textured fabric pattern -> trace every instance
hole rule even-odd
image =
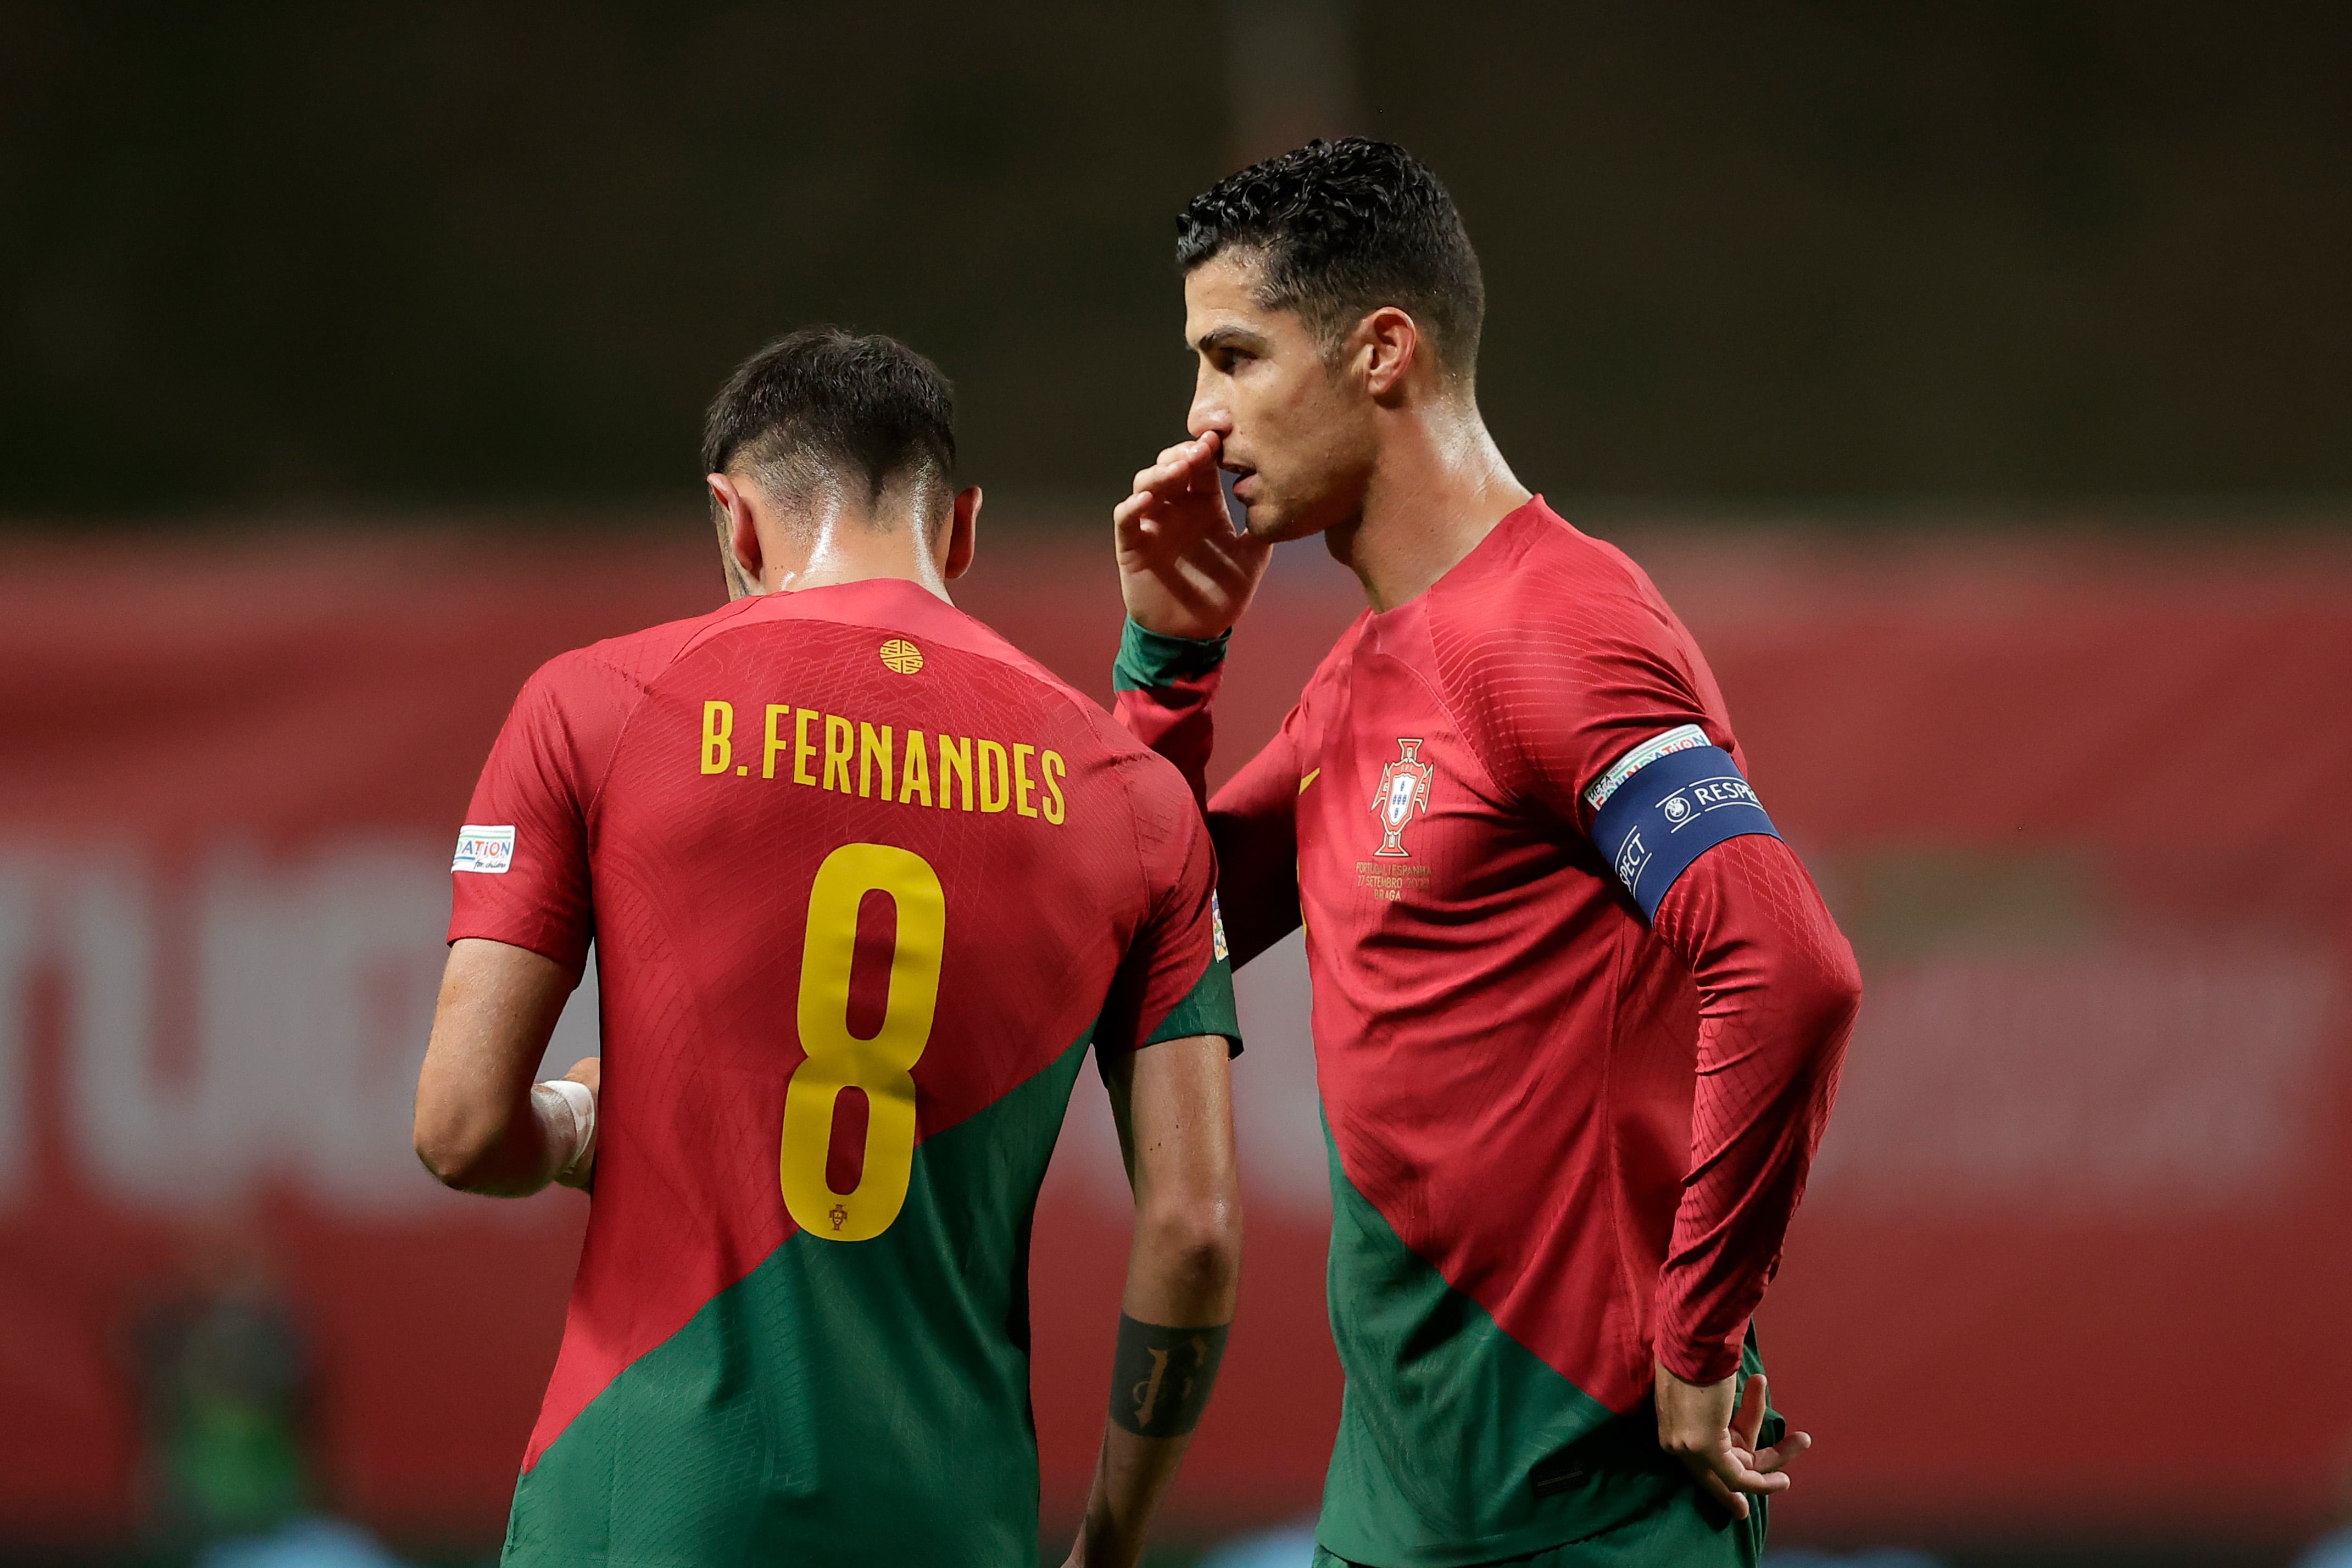
[[[1333,1153],[1331,1286],[1334,1337],[1355,1360],[1381,1356],[1392,1344],[1414,1347],[1389,1378],[1349,1381],[1317,1534],[1327,1557],[1442,1568],[1504,1562],[1754,1564],[1763,1545],[1764,1499],[1746,1523],[1735,1522],[1701,1498],[1680,1466],[1657,1446],[1654,1409],[1646,1403],[1622,1416],[1600,1406],[1510,1338],[1485,1312],[1402,1244],[1377,1209],[1353,1190]],[[1455,1434],[1448,1464],[1430,1464],[1422,1445],[1437,1427]],[[1365,1312],[1339,1312],[1335,1305],[1343,1281],[1371,1303]],[[1762,1370],[1751,1332],[1743,1349],[1746,1374]],[[1765,1440],[1776,1443],[1786,1424],[1769,1412]]]
[[[1221,665],[1230,641],[1230,631],[1204,640],[1185,639],[1153,632],[1129,620],[1124,625],[1120,648],[1114,663],[1114,690],[1119,691],[1160,689],[1213,673]]]
[[[1719,691],[1696,644],[1637,566],[1565,524],[1538,500],[1515,512],[1422,597],[1358,619],[1326,657],[1275,740],[1219,791],[1208,809],[1233,952],[1241,962],[1302,923],[1312,978],[1318,1077],[1334,1155],[1334,1180],[1381,1218],[1400,1247],[1484,1316],[1425,1310],[1420,1284],[1379,1249],[1334,1245],[1329,1301],[1349,1390],[1324,1523],[1386,1568],[1447,1568],[1468,1560],[1441,1542],[1490,1540],[1513,1475],[1483,1475],[1453,1497],[1428,1494],[1425,1455],[1480,1450],[1470,1406],[1427,1396],[1426,1369],[1444,1351],[1454,1385],[1489,1391],[1540,1367],[1604,1411],[1629,1417],[1647,1400],[1658,1356],[1699,1381],[1731,1375],[1801,1181],[1853,1005],[1853,967],[1834,930],[1791,935],[1770,916],[1696,891],[1717,886],[1709,863],[1751,840],[1717,845],[1682,875],[1654,932],[1594,843],[1585,790],[1633,748],[1691,726],[1748,771]],[[1213,674],[1188,675],[1184,690],[1128,694],[1118,716],[1197,779],[1207,755]],[[1580,1523],[1545,1512],[1510,1539],[1521,1552],[1565,1542]],[[1781,1007],[1782,962],[1796,964],[1806,1000]],[[1702,1071],[1701,998],[1715,1019]],[[1391,1504],[1421,1495],[1409,1521]]]
[[[1659,1292],[1660,1354],[1685,1376],[1697,1378],[1725,1364],[1777,1266],[1787,1218],[1796,1207],[1827,1120],[1854,1017],[1860,982],[1852,951],[1795,854],[1779,838],[1750,835],[1727,841],[1703,855],[1669,891],[1658,912],[1655,933],[1698,977],[1701,1004],[1690,1178],[1678,1210]]]
[[[1022,1384],[1004,1371],[1025,1347],[1022,1250],[1034,1180],[1003,1186],[1005,1171],[1042,1171],[1059,1118],[997,1117],[971,1195],[948,1193],[926,1150],[1045,1074],[1080,1037],[1107,1051],[1144,1045],[1180,1008],[1187,1032],[1235,1034],[1227,967],[1213,953],[1213,851],[1181,777],[991,632],[910,583],[872,581],[760,598],[551,661],[519,699],[468,808],[468,822],[517,828],[511,872],[457,874],[451,935],[513,942],[573,963],[593,936],[602,996],[604,1063],[595,1196],[556,1367],[523,1463],[529,1472],[617,1380],[656,1352],[667,1371],[619,1404],[667,1414],[659,1452],[686,1463],[695,1410],[717,1443],[763,1400],[791,1400],[803,1441],[842,1449],[790,1457],[791,1474],[868,1472],[898,1502],[875,1527],[968,1504],[958,1472],[935,1466],[921,1421],[873,1422],[874,1410],[950,1411],[974,1400],[1001,1406],[989,1440],[1027,1453],[1023,1509],[1035,1500]],[[888,1288],[949,1303],[975,1292],[961,1337],[815,1367],[824,1333],[736,1356],[729,1327],[786,1309],[836,1330],[861,1291]],[[592,1474],[626,1561],[735,1561],[629,1467],[572,1465],[563,1490],[576,1505]],[[718,1467],[692,1514],[734,1518],[709,1487],[769,1497],[764,1473]],[[672,1342],[757,1271],[767,1282],[683,1342]],[[963,1204],[952,1227],[925,1220],[939,1204]],[[704,1396],[740,1374],[759,1386]],[[706,1351],[719,1365],[679,1371]]]
[[[1087,1042],[1081,1040],[1035,1077],[974,1117],[920,1146],[906,1213],[882,1238],[852,1247],[793,1237],[601,1392],[519,1484],[503,1560],[506,1564],[811,1563],[887,1565],[913,1562],[1029,1568],[1036,1554],[1037,1472],[1027,1401],[1026,1222]],[[945,1279],[936,1270],[942,1256],[961,1265]]]

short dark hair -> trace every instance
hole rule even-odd
[[[779,502],[798,500],[822,488],[863,484],[867,506],[876,503],[892,481],[904,477],[945,488],[955,464],[953,386],[934,363],[902,342],[882,334],[860,335],[832,326],[799,329],[763,347],[735,371],[709,408],[701,453],[705,473],[721,473],[740,458]]]
[[[1258,302],[1271,308],[1296,308],[1328,354],[1336,351],[1347,329],[1382,304],[1398,306],[1415,317],[1449,373],[1465,378],[1474,371],[1483,319],[1484,289],[1480,266],[1454,202],[1435,176],[1402,147],[1358,136],[1328,142],[1318,140],[1232,174],[1192,200],[1178,219],[1177,266],[1185,274],[1227,250],[1253,253],[1265,271]]]

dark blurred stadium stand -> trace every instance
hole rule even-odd
[[[130,511],[632,501],[682,494],[702,402],[750,345],[814,318],[904,335],[958,378],[971,470],[995,485],[1100,497],[1174,430],[1187,379],[1169,261],[1175,209],[1234,160],[1313,130],[1366,130],[1412,145],[1455,188],[1489,273],[1484,403],[1514,461],[1551,493],[1701,500],[2340,496],[2352,487],[2352,10],[2318,4],[2006,3],[1451,6],[1305,0],[1216,6],[1000,5],[0,5],[0,515],[119,518]]]

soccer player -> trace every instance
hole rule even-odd
[[[1085,700],[949,602],[947,587],[971,561],[980,491],[952,491],[951,392],[935,367],[897,341],[819,329],[785,337],[745,363],[712,406],[703,457],[736,599],[722,610],[559,656],[527,683],[488,759],[457,847],[451,953],[417,1098],[416,1148],[436,1176],[464,1191],[520,1196],[557,1181],[593,1194],[558,1364],[523,1461],[503,1558],[508,1564],[812,1563],[1034,1568],[1038,1479],[1028,1394],[1027,1240],[1035,1196],[1087,1050],[1108,1085],[1137,1197],[1109,1426],[1073,1563],[1129,1564],[1213,1382],[1233,1305],[1240,1246],[1226,1059],[1238,1033],[1213,898],[1213,852],[1183,779]],[[605,1049],[551,1084],[530,1080],[593,937]]]
[[[1182,214],[1178,251],[1197,378],[1186,440],[1139,474],[1114,518],[1129,623],[1116,673],[1120,716],[1201,785],[1223,650],[1276,541],[1315,535],[1360,579],[1370,606],[1331,649],[1273,740],[1207,804],[1237,965],[1304,924],[1334,1204],[1328,1298],[1346,1390],[1318,1534],[1323,1561],[1416,1568],[1486,1563],[1753,1563],[1762,1545],[1763,1502],[1807,1437],[1780,1434],[1749,1332],[1826,1115],[1860,988],[1850,949],[1751,787],[1723,699],[1698,648],[1638,566],[1565,522],[1515,478],[1480,418],[1473,374],[1484,307],[1480,269],[1457,212],[1440,183],[1399,147],[1353,139],[1297,150],[1223,180]],[[1218,489],[1222,468],[1247,517],[1237,532]]]

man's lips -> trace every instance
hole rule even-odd
[[[1233,485],[1234,495],[1245,502],[1254,498],[1255,493],[1257,475],[1255,469],[1238,465],[1225,465],[1228,472],[1235,476]]]

